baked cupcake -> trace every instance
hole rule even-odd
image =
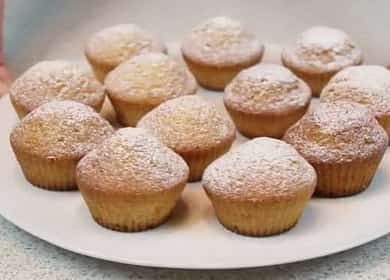
[[[235,138],[235,128],[233,123],[227,115],[221,112],[214,106],[205,101],[204,99],[198,96],[185,96],[164,102],[156,108],[145,115],[139,122],[137,127],[144,128],[154,135],[170,148],[182,156],[187,163],[190,169],[189,181],[193,181],[200,180],[204,170],[208,164],[229,150]]]
[[[318,181],[315,193],[320,196],[335,197],[351,195],[365,190],[369,185],[385,152],[388,142],[388,137],[385,131],[379,124],[372,113],[364,106],[357,103],[340,101],[331,103],[321,103],[308,113],[287,131],[283,139],[295,147],[298,151],[316,170],[318,177]]]
[[[283,64],[295,73],[299,77],[305,81],[311,88],[313,95],[319,96],[322,89],[328,82],[333,75],[344,68],[349,66],[362,64],[363,60],[362,51],[351,39],[346,33],[341,30],[323,26],[315,26],[303,32],[295,42],[290,45],[285,47],[282,52],[282,60]]]
[[[305,83],[286,68],[282,66],[274,64],[261,64],[241,71],[225,89],[224,102],[226,108],[235,123],[238,130],[245,136],[250,137],[267,136],[277,138],[281,138],[286,130],[303,116],[309,106],[311,98],[311,93],[310,89]]]
[[[78,162],[87,152],[94,148],[106,138],[112,135],[114,131],[110,124],[91,108],[83,104],[72,101],[53,101],[41,106],[27,115],[21,121],[13,130],[10,136],[10,140],[13,150],[27,180],[32,184],[45,189],[54,190],[70,190],[77,189],[75,178],[75,169]]]
[[[361,66],[357,66],[349,67],[341,71],[334,76],[323,90],[321,94],[321,101],[329,102],[341,100],[357,102],[358,103],[368,106],[375,115],[378,121],[390,137],[390,71],[383,66],[369,65],[363,65]]]
[[[96,79],[88,66],[78,62],[62,60],[53,60],[49,61],[43,61],[36,64],[30,68],[14,81],[9,90],[11,101],[19,117],[22,118],[30,112],[43,104],[53,100],[73,100],[90,106],[97,111],[101,109],[105,96],[104,88]]]
[[[137,55],[152,52],[165,52],[166,50],[163,44],[148,31],[134,24],[120,24],[106,28],[92,35],[87,41],[85,47],[85,55],[92,67],[97,78],[102,82],[104,81],[106,75],[117,66],[121,63]]]
[[[316,184],[316,172],[293,147],[279,140],[265,137],[261,137],[252,140],[234,149],[212,163],[205,171],[203,178],[203,186],[213,205],[218,221],[228,229],[241,234],[253,236],[263,236],[276,234],[286,231],[296,224],[313,192]]]
[[[139,231],[158,226],[166,220],[174,208],[185,186],[189,171],[184,160],[144,130],[136,128],[124,128],[119,130],[110,138],[105,141],[98,147],[86,155],[79,163],[77,167],[77,182],[82,195],[95,221],[102,226],[119,231]]]
[[[190,34],[183,42],[181,50],[184,59],[191,71],[195,76],[200,85],[206,88],[217,90],[223,90],[228,83],[243,69],[251,66],[260,62],[263,54],[263,45],[256,39],[254,35],[245,29],[240,22],[234,20],[226,17],[216,17],[207,20],[193,28]]]
[[[195,94],[197,90],[197,85],[195,79],[189,71],[182,65],[162,53],[149,53],[137,56],[121,64],[111,72],[107,76],[105,83],[108,95],[115,109],[117,117],[120,123],[127,126],[135,126],[140,118],[155,107],[167,100],[179,97],[185,95]]]

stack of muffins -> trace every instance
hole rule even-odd
[[[283,49],[281,56],[282,65],[260,63],[264,50],[263,44],[238,21],[225,17],[215,17],[195,26],[183,41],[181,50],[185,65],[169,57],[163,44],[149,32],[134,24],[117,25],[93,34],[86,42],[85,55],[92,69],[79,62],[61,60],[40,62],[21,75],[10,88],[11,102],[21,120],[11,133],[10,139],[13,150],[27,180],[34,185],[49,190],[70,190],[79,189],[95,221],[106,228],[128,232],[145,230],[159,225],[169,218],[187,182],[200,180],[221,224],[232,231],[249,236],[264,236],[285,232],[297,223],[312,195],[327,197],[340,197],[359,193],[369,186],[386,150],[390,133],[390,71],[381,66],[363,65],[362,51],[346,33],[337,29],[320,26],[305,30],[297,40]],[[223,101],[226,111],[197,95],[198,84],[207,89],[224,90]],[[106,96],[111,101],[121,128],[115,128],[99,114]],[[253,139],[230,150],[236,136],[236,128],[242,135]],[[311,106],[312,95],[321,97],[319,105]]]

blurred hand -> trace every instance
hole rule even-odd
[[[8,89],[12,79],[11,80],[11,76],[5,64],[0,64],[0,97],[8,93]]]

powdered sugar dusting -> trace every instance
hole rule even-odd
[[[299,36],[298,40],[291,45],[286,47],[283,51],[282,56],[286,64],[301,68],[307,69],[318,72],[326,72],[337,71],[350,65],[356,65],[361,63],[363,59],[362,52],[346,33],[341,30],[323,26],[315,26],[305,31]]]
[[[153,105],[157,105],[169,99],[196,93],[197,87],[196,81],[192,74],[182,65],[162,53],[151,53],[140,55],[119,65],[119,66],[109,73],[105,81],[105,84],[110,95],[120,99],[135,102],[141,102]]]
[[[176,151],[197,150],[214,146],[229,139],[234,139],[235,135],[235,128],[232,121],[227,115],[222,113],[213,105],[209,103],[199,96],[184,96],[163,103],[143,117],[139,122],[137,126],[147,129],[169,147]]]
[[[104,88],[96,79],[90,69],[84,64],[75,61],[55,60],[50,61],[43,61],[36,64],[30,68],[17,79],[13,83],[10,88],[10,96],[12,101],[23,108],[28,112],[38,107],[43,104],[53,100],[72,100],[80,102],[93,107],[99,110],[104,98]]]
[[[118,130],[114,135],[105,141],[97,148],[86,155],[79,163],[77,169],[77,180],[94,187],[105,189],[114,188],[117,190],[121,189],[127,192],[138,193],[158,191],[171,188],[186,181],[189,173],[189,168],[181,157],[165,146],[154,137],[143,129],[135,128],[124,128]]]
[[[140,27],[134,24],[120,24],[106,28],[92,35],[86,44],[86,55],[91,59],[101,64],[108,66],[113,67],[130,58],[137,55],[152,52],[162,52],[166,50],[162,43],[157,40],[152,34]]]
[[[374,116],[365,106],[355,103],[339,101],[330,103],[321,103],[315,107],[315,109],[307,114],[287,131],[283,139],[293,145],[309,162],[313,161],[330,162],[345,162],[368,157],[374,154],[384,152],[388,144],[388,138],[386,133],[376,120]]]
[[[114,130],[109,123],[91,108],[83,104],[72,101],[54,101],[43,105],[26,116],[22,120],[11,133],[11,144],[15,147],[33,155],[50,159],[73,158],[80,158],[112,134]]]
[[[260,64],[240,72],[227,87],[225,90],[224,102],[229,106],[246,112],[257,113],[273,111],[282,111],[307,106],[310,101],[311,96],[311,92],[308,86],[288,69],[282,66],[274,64]]]
[[[353,101],[368,106],[375,114],[378,118],[385,115],[390,116],[390,71],[383,66],[371,65],[364,65],[360,66],[349,67],[341,71],[332,78],[328,84],[323,90],[321,94],[321,101],[335,101],[340,100]]]
[[[183,41],[182,50],[184,55],[193,59],[207,64],[222,65],[228,65],[240,63],[247,63],[254,60],[258,60],[261,58],[263,51],[263,45],[256,39],[254,35],[245,29],[241,23],[232,19],[225,17],[216,17],[207,20],[204,22],[194,27],[189,36]]]
[[[215,195],[232,199],[258,201],[293,197],[302,192],[313,192],[316,182],[316,174],[314,170],[298,153],[293,147],[279,140],[265,137],[256,138],[232,150],[212,163],[206,170],[203,177],[203,185],[207,190]]]

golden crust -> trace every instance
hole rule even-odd
[[[138,26],[133,24],[120,24],[106,28],[92,35],[87,41],[85,47],[85,54],[88,60],[95,69],[102,71],[102,74],[98,76],[103,76],[122,62],[129,59],[134,56],[145,53],[152,52],[165,52],[165,48],[162,43],[157,40],[152,34]]]
[[[293,200],[302,193],[311,194],[314,190],[316,182],[316,175],[314,170],[298,152],[291,146],[279,140],[265,137],[261,137],[250,141],[234,149],[212,163],[208,167],[205,171],[203,178],[203,186],[208,193],[213,197],[218,197],[225,200],[235,201],[271,204],[280,201],[286,201]]]
[[[164,101],[182,96],[195,94],[197,90],[197,84],[195,79],[192,75],[186,68],[164,54],[156,53],[150,53],[137,56],[130,60],[126,61],[110,72],[105,81],[106,88],[110,98],[118,115],[118,119],[125,125],[135,126],[139,119],[149,111]]]
[[[248,32],[238,21],[225,17],[217,17],[209,19],[194,27],[188,37],[183,41],[182,48],[183,55],[191,60],[202,64],[221,68],[239,65],[245,65],[249,64],[253,61],[258,61],[263,52],[263,46],[255,37],[252,33]]]
[[[106,138],[110,136],[114,131],[110,124],[91,108],[83,104],[72,101],[53,101],[39,107],[26,116],[13,130],[10,136],[11,143],[14,150],[36,157],[49,160],[72,159],[79,159],[101,142]]]
[[[143,117],[140,121],[137,126],[148,130],[169,147],[179,153],[184,153],[190,151],[202,151],[217,146],[221,143],[232,142],[235,137],[235,128],[233,123],[229,117],[221,112],[214,106],[198,96],[183,96],[163,103]]]
[[[13,83],[10,88],[10,95],[11,101],[15,108],[18,114],[21,118],[41,105],[54,100],[73,100],[91,106],[98,112],[101,108],[105,97],[104,87],[97,81],[92,72],[87,66],[77,62],[61,60],[53,60],[51,61],[43,61],[36,64],[30,68],[18,78]]]
[[[81,187],[90,191],[103,193],[113,196],[127,195],[136,196],[141,196],[164,192],[177,185],[185,183],[188,177],[188,167],[184,161],[176,154],[143,129],[135,128],[124,128],[118,130],[114,135],[105,141],[96,149],[87,154],[79,163],[77,169],[77,180]]]
[[[383,154],[388,144],[388,137],[385,131],[378,123],[373,115],[365,106],[355,103],[339,101],[330,103],[321,103],[313,110],[308,113],[287,131],[283,139],[294,146],[309,162],[334,163],[349,162],[369,158],[374,155]]]

